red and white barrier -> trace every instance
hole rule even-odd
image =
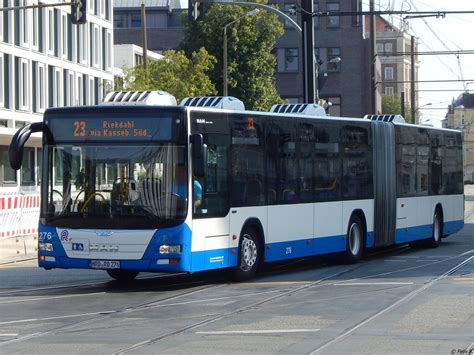
[[[24,235],[36,234],[38,231],[38,224],[40,205],[40,197],[38,193],[25,194],[17,193],[0,193],[0,238],[13,237]]]

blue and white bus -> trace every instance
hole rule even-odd
[[[358,262],[366,249],[415,242],[437,247],[443,238],[460,230],[464,223],[463,166],[461,133],[457,131],[373,119],[328,117],[315,105],[275,105],[270,112],[245,111],[240,101],[229,97],[187,98],[179,106],[173,97],[161,92],[115,92],[108,95],[104,105],[47,109],[42,123],[34,123],[19,130],[12,140],[9,151],[12,167],[16,169],[21,165],[23,146],[31,132],[43,132],[41,206],[39,229],[39,266],[47,269],[60,268],[104,269],[114,278],[122,280],[132,279],[140,272],[193,272],[229,267],[236,279],[246,279],[254,275],[261,263],[321,254],[342,253],[348,262]],[[305,115],[312,110],[318,115]]]

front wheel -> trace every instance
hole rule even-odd
[[[107,270],[108,275],[120,282],[129,282],[134,280],[139,273],[138,271],[130,270],[117,270],[113,269],[115,270]]]
[[[258,237],[256,231],[252,228],[245,228],[240,239],[239,246],[239,255],[238,264],[233,270],[232,274],[232,278],[237,281],[247,280],[253,277],[256,273],[261,260],[261,252],[259,244]]]
[[[365,232],[364,231],[363,225],[360,219],[357,215],[353,215],[350,219],[347,231],[346,240],[346,246],[345,261],[350,264],[358,262],[362,257],[364,249]]]

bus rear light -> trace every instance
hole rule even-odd
[[[44,262],[44,261],[49,262],[54,262],[56,261],[55,257],[49,256],[40,255],[39,257],[38,255],[38,260]]]
[[[176,259],[169,259],[169,263],[170,265],[173,264],[178,264],[180,260],[181,259],[174,258]]]

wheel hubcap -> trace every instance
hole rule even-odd
[[[244,234],[241,248],[241,269],[245,271],[249,271],[254,265],[256,263],[257,257],[257,246],[253,239],[249,239],[249,235],[245,235]]]
[[[433,232],[434,240],[438,243],[441,237],[440,234],[441,234],[440,229],[440,223],[439,219],[437,215],[435,215],[434,224],[434,228]]]
[[[357,255],[359,252],[361,245],[361,231],[359,226],[357,223],[353,223],[350,228],[349,233],[349,248],[352,255]]]

